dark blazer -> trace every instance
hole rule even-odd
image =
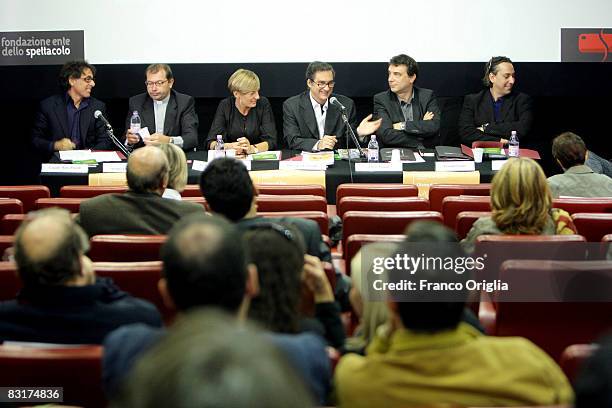
[[[216,140],[217,135],[223,135],[224,142],[236,142],[239,137],[246,137],[252,145],[267,141],[269,150],[275,150],[277,143],[277,134],[273,112],[269,100],[261,96],[254,109],[250,109],[246,117],[241,114],[236,107],[234,97],[229,97],[222,100],[219,104],[212,123],[205,145],[207,149],[211,142]]]
[[[374,95],[374,111],[383,119],[380,129],[376,132],[380,147],[416,147],[420,144],[430,147],[436,146],[439,141],[439,133],[441,118],[441,114],[436,97],[433,91],[429,89],[414,87],[413,91],[414,97],[412,106],[414,121],[406,121],[406,130],[399,130],[393,129],[393,123],[404,122],[405,120],[396,94],[389,90]],[[434,118],[430,120],[421,120],[427,111],[434,113]]]
[[[123,194],[106,194],[86,200],[81,203],[77,220],[90,237],[99,234],[137,234],[160,235],[167,234],[174,223],[187,214],[204,211],[204,207],[196,203],[163,198],[155,193],[137,193],[129,191]]]
[[[287,147],[294,150],[311,151],[315,144],[320,138],[315,116],[309,95],[309,90],[297,95],[289,98],[283,104],[283,129]],[[335,135],[337,138],[337,148],[346,148],[346,128],[341,116],[341,110],[336,106],[329,103],[324,128],[324,135]],[[346,108],[349,122],[355,131],[356,128],[356,116],[354,102],[349,98],[342,95],[333,94]]]
[[[194,97],[171,90],[170,99],[169,99],[164,122],[164,130],[163,134],[169,136],[181,136],[183,139],[183,150],[188,151],[192,150],[198,145],[198,117],[195,110],[195,102]],[[146,92],[129,98],[129,106],[128,113],[126,118],[124,135],[130,127],[130,121],[133,111],[138,111],[141,119],[141,127],[148,127],[150,133],[153,134],[156,128],[153,101]],[[139,147],[143,145],[142,140],[134,147]]]
[[[53,154],[54,150],[53,146],[54,142],[64,138],[70,138],[70,131],[68,128],[67,107],[66,93],[51,96],[43,100],[40,104],[34,123],[32,131],[32,142],[36,149],[41,152],[46,160]],[[100,150],[114,150],[114,146],[105,131],[104,125],[101,120],[93,118],[94,112],[99,109],[106,117],[106,108],[103,102],[92,97],[89,97],[89,106],[81,110],[80,117],[81,143],[82,148]]]
[[[533,122],[532,100],[527,94],[514,92],[503,97],[503,101],[500,114],[500,122],[495,122],[492,97],[489,89],[485,89],[478,93],[465,96],[461,113],[459,119],[459,133],[461,142],[469,146],[475,141],[498,141],[502,138],[509,139],[512,130],[516,130],[521,143],[528,136]],[[489,123],[484,132],[476,129],[486,123]]]

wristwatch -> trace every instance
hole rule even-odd
[[[170,137],[169,140],[169,144],[175,144],[175,139],[174,137]]]

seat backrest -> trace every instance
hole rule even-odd
[[[20,200],[23,204],[23,211],[26,213],[35,209],[35,201],[40,198],[49,198],[51,195],[48,187],[41,185],[22,185],[18,186],[0,186],[0,197],[7,198],[15,198]]]
[[[16,263],[12,262],[0,262],[0,301],[15,299],[18,292],[22,286],[21,282],[18,276]]]
[[[63,404],[90,407],[106,407],[106,400],[102,388],[101,361],[103,350],[100,345],[73,346],[44,348],[13,345],[0,345],[0,382],[3,386],[16,387],[47,387],[51,385],[63,387]]]
[[[268,218],[272,218],[291,217],[309,219],[314,221],[318,224],[322,234],[328,235],[329,229],[329,220],[326,213],[319,211],[283,211],[281,212],[258,212],[257,215]]]
[[[337,215],[341,217],[347,211],[428,211],[430,206],[427,199],[420,197],[376,197],[354,196],[345,196],[337,204]]]
[[[14,239],[14,235],[0,235],[0,256],[1,258],[6,249],[13,246]]]
[[[499,141],[474,141],[471,147],[472,149],[477,148],[503,148],[503,143]]]
[[[442,212],[442,202],[445,197],[450,196],[459,196],[463,195],[480,196],[489,196],[490,194],[491,184],[431,184],[429,191],[430,210]]]
[[[597,344],[574,344],[565,348],[561,355],[560,362],[560,366],[565,374],[572,384],[574,384],[583,365],[585,361],[591,357],[599,347]]]
[[[206,210],[206,201],[204,197],[200,195],[201,196],[197,196],[193,195],[195,196],[183,196],[182,199],[184,201],[196,203],[202,205]]]
[[[458,213],[456,219],[455,230],[459,240],[465,238],[476,220],[483,217],[489,217],[492,213],[488,211],[463,211]]]
[[[612,213],[612,197],[586,198],[573,197],[571,198],[559,198],[553,199],[553,208],[560,208],[571,214],[576,213],[594,213],[592,212],[601,213]]]
[[[2,217],[0,228],[0,232],[4,235],[14,235],[16,231],[21,224],[26,218],[28,214],[7,214]]]
[[[586,238],[588,242],[600,242],[605,235],[612,233],[612,213],[574,213],[572,216],[573,222],[577,229],[578,233]]]
[[[63,208],[73,213],[79,213],[80,203],[88,198],[42,198],[36,200],[35,205],[36,209],[40,209],[54,207],[58,207]]]
[[[379,234],[353,234],[347,238],[346,247],[346,251],[344,254],[346,275],[351,275],[351,262],[354,257],[364,245],[376,242],[385,242],[396,243],[401,242],[405,239],[405,235],[401,234],[377,235]]]
[[[5,198],[0,198],[0,218],[7,214],[21,214],[24,212],[23,203],[19,199]]]
[[[152,261],[160,260],[160,249],[162,245],[166,240],[166,235],[97,235],[90,238],[91,249],[88,256],[95,262],[129,262]]]
[[[559,362],[563,350],[571,344],[584,343],[592,343],[604,333],[612,328],[612,302],[606,300],[612,300],[612,261],[568,261],[510,260],[502,264],[499,277],[502,282],[506,282],[515,294],[519,294],[525,299],[542,298],[543,302],[522,302],[506,301],[508,295],[501,295],[494,297],[494,303],[496,311],[494,335],[505,336],[522,336],[528,338]],[[555,297],[561,301],[545,301]]]
[[[457,215],[463,211],[490,211],[491,209],[489,196],[447,196],[442,201],[442,211],[445,225],[452,229],[455,229]]]
[[[382,197],[411,197],[418,196],[418,188],[414,185],[410,184],[390,183],[348,183],[346,184],[341,184],[337,187],[336,194],[336,204],[344,197],[351,196]]]
[[[113,193],[123,193],[128,190],[128,186],[99,186],[77,185],[69,185],[61,187],[60,192],[60,198],[89,198],[104,194]]]
[[[182,198],[189,197],[202,197],[202,192],[201,194],[200,186],[197,184],[189,184],[185,186],[185,188],[181,193]]]
[[[296,185],[288,185],[266,184],[257,184],[256,187],[259,194],[266,195],[310,195],[319,196],[325,198],[326,196],[326,192],[325,187],[316,184]]]
[[[327,212],[327,202],[324,197],[312,195],[259,195],[257,198],[257,205],[258,211],[263,212],[294,211],[316,211]]]
[[[443,222],[442,216],[439,212],[431,211],[384,212],[364,211],[347,211],[343,217],[343,232],[342,236],[343,244],[343,253],[346,253],[346,244],[349,236],[356,234],[374,234],[385,235],[402,234],[408,225],[415,221],[424,220]]]

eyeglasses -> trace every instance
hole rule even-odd
[[[159,87],[165,84],[169,80],[161,80],[157,81],[145,81],[145,85],[148,87],[157,86]]]
[[[249,225],[248,229],[249,231],[258,230],[271,230],[277,233],[290,242],[295,242],[294,234],[290,230],[279,224],[273,223],[262,223],[258,224]]]
[[[318,82],[311,80],[310,80],[312,83],[316,85],[319,89],[324,89],[327,85],[329,88],[333,88],[335,85],[335,81],[323,82]]]
[[[94,77],[90,76],[85,76],[87,77],[82,77],[78,78],[89,84],[90,83],[95,80]]]

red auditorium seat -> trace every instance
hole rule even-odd
[[[8,214],[2,217],[1,228],[0,232],[4,235],[13,235],[16,231],[20,225],[26,218],[28,214]]]
[[[572,384],[574,384],[577,378],[581,368],[585,361],[593,355],[598,348],[598,345],[594,344],[575,344],[567,347],[563,352],[560,359],[560,366],[565,374]]]
[[[472,149],[477,148],[503,148],[504,144],[502,142],[496,141],[474,141],[471,147]]]
[[[89,198],[104,194],[113,193],[123,193],[128,190],[128,186],[98,186],[76,185],[69,185],[61,187],[60,192],[60,198]]]
[[[337,204],[337,215],[341,217],[346,211],[428,211],[430,207],[428,199],[418,197],[376,197],[354,196],[345,196]]]
[[[195,196],[186,196],[182,197],[182,200],[185,201],[196,203],[202,205],[206,210],[206,202],[205,198],[200,195],[201,196],[197,196],[193,195]]]
[[[324,197],[311,195],[259,195],[257,198],[257,206],[258,212],[298,211],[319,211],[327,213],[327,202]]]
[[[553,199],[553,208],[560,208],[572,214],[577,213],[612,213],[612,197],[603,197],[598,198],[559,198]]]
[[[80,203],[88,198],[42,198],[36,200],[35,205],[36,209],[40,209],[54,207],[58,207],[63,208],[73,213],[79,213]]]
[[[48,187],[41,185],[22,185],[18,186],[0,186],[0,197],[7,198],[15,198],[20,200],[23,204],[23,211],[26,213],[35,209],[35,201],[40,198],[50,198],[50,192]]]
[[[63,404],[96,408],[106,406],[105,396],[101,387],[102,382],[101,369],[102,347],[98,345],[70,346],[49,348],[27,347],[16,345],[0,345],[0,385],[12,387],[40,387],[59,386],[63,387]]]
[[[259,194],[264,195],[313,195],[325,198],[326,196],[326,191],[323,186],[314,184],[312,185],[288,185],[266,184],[257,184],[256,187]]]
[[[2,255],[6,249],[12,246],[13,246],[14,236],[12,235],[0,235],[0,257],[2,257]]]
[[[0,218],[7,214],[21,214],[24,212],[23,203],[18,199],[4,198],[0,198]]]
[[[166,235],[97,235],[90,238],[91,248],[88,256],[95,262],[128,262],[155,261],[160,259],[160,248],[166,239]]]
[[[13,262],[0,262],[0,301],[9,300],[15,298],[22,285],[17,273],[16,264]]]
[[[430,210],[442,212],[442,202],[445,197],[450,196],[459,196],[463,195],[474,196],[489,196],[490,194],[491,184],[434,184],[430,186],[429,192]]]
[[[501,291],[493,297],[495,316],[491,334],[501,336],[524,336],[538,345],[559,362],[564,349],[571,344],[590,343],[612,328],[612,261],[554,261],[532,260],[512,260],[502,263],[499,278],[513,289],[507,293]],[[518,294],[522,295],[520,299],[513,300],[531,300],[527,302],[507,301]],[[553,303],[552,298],[561,299]],[[534,302],[540,298],[543,302]]]
[[[457,215],[463,211],[491,211],[490,202],[490,196],[446,196],[442,202],[442,211],[445,225],[452,229],[455,229]]]
[[[418,188],[414,185],[410,184],[388,183],[350,183],[338,185],[336,192],[336,204],[344,197],[351,196],[380,197],[413,197],[418,196]]]
[[[197,184],[189,184],[185,186],[185,188],[181,194],[182,198],[189,197],[202,197],[202,192],[201,194],[200,186]]]
[[[345,266],[346,274],[350,276],[351,274],[351,261],[361,248],[367,244],[377,242],[381,242],[396,243],[401,242],[405,239],[405,235],[399,234],[380,235],[374,234],[353,234],[347,238],[345,258]]]
[[[309,219],[314,221],[318,224],[322,234],[328,235],[329,229],[329,220],[327,214],[321,211],[280,211],[278,212],[258,212],[257,215],[268,218],[272,218],[291,217]]]
[[[491,212],[485,211],[463,211],[457,214],[456,220],[455,229],[459,240],[465,238],[476,220],[483,217],[489,217],[491,214]]]
[[[612,213],[574,213],[572,216],[573,221],[577,229],[578,233],[586,238],[588,242],[600,242],[605,235],[612,234]]]

